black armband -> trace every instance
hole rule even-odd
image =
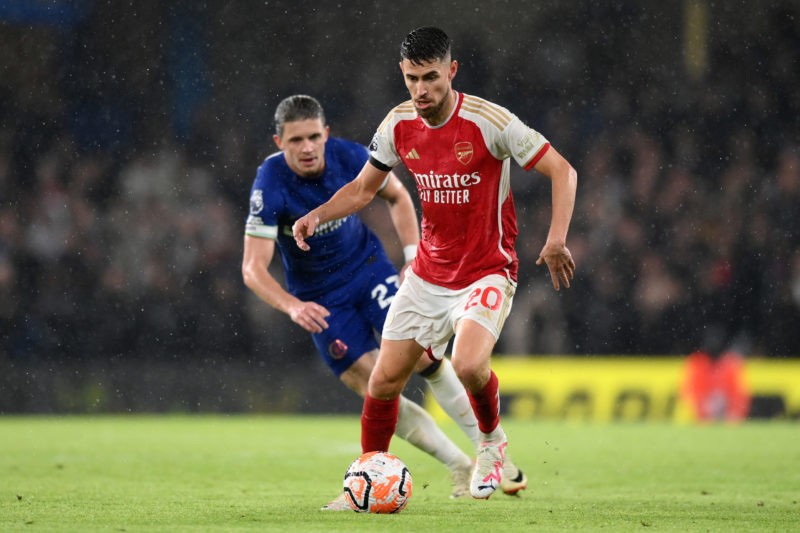
[[[369,158],[369,162],[378,169],[385,172],[388,172],[392,170],[392,167],[388,166],[381,162],[377,160],[372,156],[370,154]]]

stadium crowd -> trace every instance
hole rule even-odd
[[[579,193],[569,244],[578,267],[572,289],[553,293],[545,270],[534,267],[549,221],[549,184],[516,168],[512,178],[519,219],[520,286],[498,350],[508,354],[685,354],[700,345],[712,329],[745,353],[777,357],[800,356],[800,104],[800,10],[779,6],[763,12],[763,20],[709,40],[707,68],[695,77],[685,72],[680,58],[653,62],[662,52],[652,45],[640,54],[623,54],[608,31],[610,18],[625,16],[646,26],[635,3],[622,3],[628,14],[596,8],[567,23],[537,61],[510,50],[493,57],[474,34],[452,32],[471,52],[461,59],[473,74],[458,86],[512,107],[559,148],[579,170]],[[67,31],[46,23],[0,22],[0,54],[24,60],[5,66],[0,84],[0,358],[186,357],[209,352],[236,358],[311,356],[311,347],[284,317],[253,300],[240,279],[241,246],[250,184],[259,161],[272,151],[269,111],[281,97],[301,90],[319,97],[328,110],[334,134],[369,142],[373,120],[354,120],[346,110],[369,105],[372,118],[382,115],[403,86],[396,73],[363,98],[363,88],[347,92],[352,75],[333,91],[321,81],[280,76],[256,79],[244,98],[233,94],[231,73],[212,57],[196,65],[198,49],[140,44],[122,47],[100,12],[80,16]],[[172,42],[150,23],[156,12],[118,21],[155,41]],[[242,68],[265,61],[262,49],[239,55]],[[369,219],[381,236],[388,235],[389,219],[378,212]],[[647,32],[631,22],[630,35],[644,39]],[[333,64],[322,51],[307,61]],[[383,83],[393,91],[384,102],[379,98]],[[399,263],[401,251],[387,242]],[[187,23],[180,32],[198,31]]]

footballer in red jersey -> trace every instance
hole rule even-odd
[[[469,488],[473,498],[488,499],[509,475],[505,471],[508,439],[500,423],[499,382],[491,367],[491,355],[511,305],[516,285],[518,260],[514,248],[517,230],[509,179],[511,159],[528,170],[534,169],[552,182],[552,215],[547,237],[536,264],[547,265],[554,288],[569,287],[576,266],[565,243],[575,203],[577,174],[568,161],[539,133],[525,125],[509,111],[486,100],[456,92],[452,85],[459,63],[451,57],[451,41],[445,32],[435,27],[421,27],[410,32],[402,42],[400,68],[411,99],[393,109],[379,127],[371,143],[369,161],[355,178],[324,203],[296,221],[291,232],[301,250],[311,249],[306,239],[313,235],[319,225],[357,211],[371,201],[387,173],[402,162],[414,177],[422,208],[422,234],[419,251],[389,309],[382,336],[378,359],[369,381],[362,412],[361,451],[388,451],[398,414],[399,398],[421,353],[429,346],[434,357],[442,357],[446,344],[453,338],[451,362],[469,397],[482,436]],[[527,479],[520,478],[518,487],[524,488]]]
[[[373,165],[389,169],[403,162],[414,178],[422,209],[422,237],[413,269],[416,274],[427,281],[444,287],[459,289],[488,274],[502,274],[516,282],[518,264],[514,245],[517,234],[516,215],[510,185],[510,157],[526,169],[534,166],[548,150],[549,144],[541,134],[523,124],[516,116],[499,106],[477,97],[453,92],[454,105],[451,115],[441,124],[434,127],[418,114],[412,101],[405,102],[391,111],[381,125],[370,146],[370,157]]]

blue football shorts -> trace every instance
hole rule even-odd
[[[327,308],[330,313],[326,320],[329,328],[320,333],[311,335],[321,357],[337,378],[361,356],[379,347],[378,336],[383,327],[389,306],[399,287],[399,276],[397,270],[392,263],[384,259],[377,258],[366,263],[347,283],[315,300],[319,304]]]

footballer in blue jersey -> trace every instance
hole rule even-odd
[[[368,159],[367,149],[362,145],[341,139],[329,137],[324,146],[324,168],[320,176],[302,177],[290,168],[283,151],[268,157],[258,169],[250,197],[250,212],[246,227],[246,234],[276,240],[281,253],[288,291],[298,297],[314,299],[331,291],[344,288],[368,267],[378,262],[389,263],[382,246],[372,231],[355,214],[333,221],[322,226],[310,240],[313,244],[313,252],[304,252],[295,245],[291,230],[294,221],[306,213],[309,208],[327,200],[356,174]]]
[[[291,320],[310,333],[321,356],[332,371],[351,390],[364,397],[379,348],[377,335],[382,329],[390,305],[402,276],[390,261],[375,234],[355,215],[339,217],[333,216],[309,240],[313,248],[306,253],[296,246],[292,232],[294,221],[330,198],[345,184],[353,180],[369,159],[365,146],[330,136],[321,105],[311,96],[295,95],[283,100],[276,109],[274,141],[280,152],[266,158],[258,169],[250,194],[250,208],[245,230],[242,273],[245,284],[263,301],[290,316]],[[445,435],[428,413],[413,401],[401,397],[395,434],[438,459],[450,470],[453,497],[467,496],[472,460]],[[415,370],[425,379],[441,407],[462,429],[477,447],[479,443],[477,425],[466,392],[447,359],[436,361],[424,354],[416,363]],[[419,239],[419,226],[413,203],[407,190],[392,172],[373,192],[387,201],[390,216],[403,248],[407,266],[414,257]],[[267,271],[275,252],[276,243],[281,252],[286,281],[286,289]],[[341,493],[322,510],[351,510]]]
[[[398,287],[399,278],[398,271],[388,258],[379,240],[356,214],[329,222],[313,238],[314,252],[304,252],[295,246],[291,228],[295,220],[331,196],[357,173],[367,160],[367,149],[361,145],[329,136],[324,145],[324,167],[320,176],[304,177],[292,170],[283,151],[269,156],[258,169],[250,194],[250,212],[246,225],[246,235],[274,240],[280,250],[288,292],[301,300],[312,300],[326,308],[330,313],[325,319],[328,327],[312,333],[314,343],[328,366],[338,376],[363,354],[378,348],[375,332],[382,329],[388,307]]]
[[[382,329],[388,307],[398,287],[399,273],[387,256],[379,240],[356,214],[327,223],[314,238],[316,246],[312,253],[300,251],[295,245],[291,230],[294,221],[320,202],[326,200],[358,173],[369,157],[364,145],[328,136],[328,129],[320,119],[285,121],[275,139],[280,151],[266,158],[257,171],[250,195],[250,208],[245,231],[245,266],[252,265],[253,269],[244,269],[245,283],[264,300],[290,315],[294,321],[311,333],[315,344],[326,363],[337,376],[341,376],[364,354],[378,349],[376,333]],[[386,199],[401,241],[414,251],[418,240],[418,224],[412,202],[406,190],[395,176],[389,176],[378,193]],[[261,268],[273,257],[275,242],[280,250],[286,281],[285,292]]]

